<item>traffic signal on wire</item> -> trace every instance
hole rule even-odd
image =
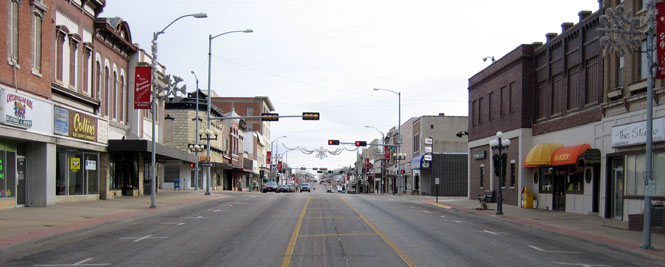
[[[339,140],[334,140],[330,139],[332,140],[328,140],[328,145],[339,145]]]
[[[264,121],[278,121],[279,119],[279,114],[277,113],[262,113],[261,116],[262,117],[261,120]]]
[[[319,120],[319,112],[303,112],[302,115],[303,120]]]

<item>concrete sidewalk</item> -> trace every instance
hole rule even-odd
[[[229,192],[213,191],[211,196],[204,195],[204,191],[179,191],[161,190],[156,197],[156,208],[150,210],[151,196],[124,197],[108,200],[103,200],[58,204],[47,207],[29,207],[0,210],[0,249],[15,244],[47,237],[91,226],[139,215],[161,212],[201,202],[228,197]]]
[[[549,231],[587,240],[595,243],[608,245],[639,253],[651,255],[661,259],[665,259],[665,236],[660,234],[651,234],[651,244],[654,250],[642,250],[643,238],[642,232],[628,231],[628,222],[602,218],[597,215],[587,215],[537,209],[526,209],[511,205],[504,204],[502,208],[504,216],[496,216],[496,203],[490,203],[487,210],[478,210],[479,204],[478,200],[470,200],[466,198],[454,197],[439,197],[439,202],[435,204],[435,196],[409,196],[406,198],[415,199],[447,209],[454,209],[477,214],[536,228],[544,229]]]

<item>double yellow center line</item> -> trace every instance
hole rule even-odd
[[[367,236],[377,235],[381,237],[402,259],[408,266],[415,266],[415,264],[384,234],[377,228],[362,214],[346,200],[342,198],[345,204],[354,211],[354,213],[360,217],[375,233],[369,233],[361,234],[363,233],[347,234],[327,234],[307,235],[299,236],[304,238],[308,237],[342,236],[359,235],[369,235]],[[302,223],[305,214],[310,200],[310,198],[308,197],[302,210],[293,232],[281,265],[283,267],[288,267],[290,263]],[[324,216],[319,218],[325,218]]]

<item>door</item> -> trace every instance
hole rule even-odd
[[[16,193],[17,201],[17,205],[24,205],[26,204],[27,192],[26,180],[25,169],[26,171],[25,164],[25,157],[23,156],[17,156],[16,160],[17,162],[17,189]]]
[[[553,210],[558,210],[565,211],[565,200],[566,178],[566,174],[564,170],[555,169],[554,173],[553,190]]]
[[[613,196],[613,207],[612,211],[613,213],[613,218],[620,220],[622,219],[623,211],[624,174],[623,166],[614,169],[614,175],[613,179],[614,185],[614,191],[612,192]]]

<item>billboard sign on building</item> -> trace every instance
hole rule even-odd
[[[53,126],[50,121],[52,117],[52,104],[30,96],[30,95],[12,91],[13,90],[4,90],[0,89],[0,123],[3,124],[25,129],[32,132],[38,132],[44,134],[51,135],[53,132]]]

